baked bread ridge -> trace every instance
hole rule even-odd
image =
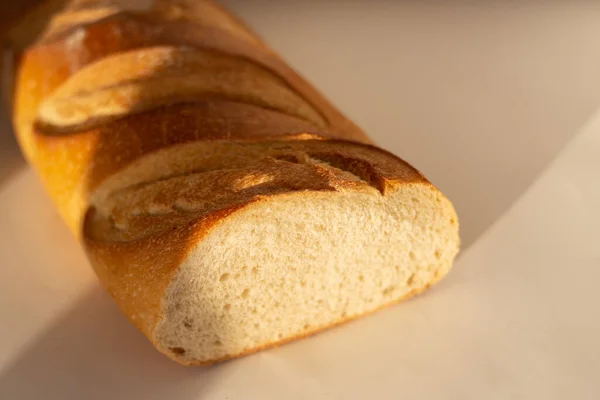
[[[458,224],[452,204],[415,169],[393,155],[370,144],[371,140],[280,60],[266,45],[210,1],[158,0],[145,8],[120,8],[117,2],[73,1],[39,41],[24,52],[17,77],[14,118],[19,141],[30,163],[34,165],[64,219],[84,246],[94,270],[123,313],[166,355],[185,365],[212,363],[304,336],[370,312],[423,290],[446,274],[459,249]],[[214,18],[193,18],[195,6]]]
[[[111,11],[105,18],[89,19],[81,26],[78,18],[71,27],[59,29],[51,23],[39,41],[24,51],[22,66],[27,68],[21,75],[35,76],[44,83],[37,94],[28,97],[40,102],[55,91],[64,82],[83,68],[97,61],[124,52],[154,47],[186,47],[206,51],[212,50],[228,56],[247,60],[267,70],[284,81],[285,85],[295,91],[328,120],[328,130],[338,132],[343,138],[366,142],[371,141],[360,129],[344,116],[261,41],[257,37],[252,42],[246,38],[255,36],[245,27],[241,27],[236,31],[247,33],[242,40],[241,34],[231,35],[231,27],[236,20],[232,18],[224,30],[213,23],[206,25],[207,17],[195,21],[186,14],[197,15],[192,11],[199,7],[204,14],[212,8],[221,10],[213,1],[173,0],[160,0],[145,2],[148,9],[128,5],[139,1],[97,1],[93,2],[69,1],[63,18],[59,15],[54,18],[69,21],[69,9],[81,10],[83,4],[91,3],[97,7],[104,3]],[[26,114],[28,109],[37,111],[39,104],[23,104],[22,111],[15,113],[25,118],[34,116]],[[165,12],[170,9],[181,10],[177,12]],[[216,14],[223,15],[222,10]],[[95,16],[103,15],[96,12]]]

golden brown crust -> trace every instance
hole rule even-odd
[[[81,240],[101,283],[132,322],[153,341],[152,331],[161,317],[165,290],[191,248],[227,216],[252,204],[291,192],[370,190],[385,196],[389,190],[408,183],[430,184],[414,169],[396,157],[371,145],[368,137],[299,76],[248,29],[209,0],[157,0],[151,8],[120,8],[92,0],[69,2],[68,11],[54,19],[40,40],[23,52],[17,74],[14,119],[20,143],[29,161],[36,166],[46,187],[72,231]],[[186,79],[200,81],[200,90],[178,97],[186,89]],[[160,51],[166,62],[144,63],[144,58]],[[78,119],[70,119],[84,97],[88,103]],[[162,81],[165,76],[177,78],[168,86]],[[98,118],[101,110],[107,110],[111,118]]]
[[[81,70],[65,82],[44,101],[38,111],[37,122],[40,133],[56,135],[79,132],[141,112],[184,101],[200,101],[205,99],[234,101],[280,112],[309,122],[321,129],[325,129],[328,124],[320,113],[305,99],[289,87],[287,83],[271,71],[243,58],[226,55],[219,52],[183,47],[159,46],[115,54],[97,61]]]
[[[338,132],[347,139],[369,142],[367,136],[330,104],[325,98],[309,85],[257,38],[252,42],[231,34],[231,28],[221,28],[204,20],[177,19],[165,15],[160,5],[174,3],[168,0],[158,0],[154,10],[133,12],[125,10],[85,25],[78,25],[58,35],[51,35],[25,52],[23,65],[31,67],[34,71],[25,71],[23,75],[35,77],[40,81],[45,83],[43,92],[32,96],[40,100],[46,98],[64,81],[87,65],[118,52],[161,46],[184,46],[215,50],[230,55],[244,58],[264,67],[282,78],[290,87],[322,113],[329,123],[329,129]],[[206,8],[215,7],[212,2],[204,0],[187,5]]]
[[[102,164],[105,158],[108,164],[120,164],[121,159],[130,161],[154,149],[142,138],[135,144],[120,136],[115,142],[116,131],[123,131],[127,121],[77,133],[76,137],[49,137],[35,124],[41,104],[71,77],[87,66],[113,54],[136,50],[142,57],[147,48],[163,45],[183,45],[214,50],[249,60],[274,73],[324,115],[327,120],[327,127],[316,127],[308,121],[292,121],[292,116],[282,115],[277,120],[287,119],[283,127],[278,121],[271,128],[271,136],[286,135],[303,131],[368,143],[369,139],[285,64],[264,45],[259,46],[230,34],[231,29],[221,29],[202,21],[179,20],[161,12],[161,4],[171,2],[160,0],[156,10],[136,11],[126,10],[55,33],[50,30],[45,39],[25,51],[18,71],[15,101],[15,121],[21,145],[28,159],[44,172],[40,175],[46,187],[73,231],[79,234],[83,209],[86,207],[90,193],[88,189],[98,175],[103,176],[96,164]],[[244,120],[249,114],[241,112],[237,118],[231,115],[223,116],[226,124],[237,122],[236,130],[245,131],[247,136],[255,136],[256,129],[251,123],[252,119]],[[174,115],[169,118],[169,112],[162,113],[159,136],[163,136],[181,115],[173,108]],[[271,110],[261,109],[249,113],[256,119],[267,119]],[[211,1],[194,2],[203,7],[215,7]],[[166,142],[174,141],[181,136],[175,134]],[[100,129],[108,135],[98,135]],[[140,133],[144,126],[135,127]],[[265,123],[262,130],[269,129]],[[221,127],[213,126],[215,131]],[[159,129],[152,129],[153,134]]]

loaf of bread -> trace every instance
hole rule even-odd
[[[448,272],[459,248],[458,221],[451,202],[409,164],[379,148],[242,23],[215,3],[207,0],[83,1],[48,0],[44,6],[61,10],[48,19],[37,17],[11,31],[16,46],[13,117],[20,146],[75,236],[80,240],[100,281],[126,317],[145,334],[160,352],[185,365],[211,363],[240,356],[318,332],[407,298],[430,287]]]

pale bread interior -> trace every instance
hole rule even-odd
[[[161,349],[184,363],[199,364],[248,353],[266,346],[308,334],[369,312],[421,291],[445,275],[458,251],[458,226],[452,205],[444,196],[428,184],[404,184],[384,196],[375,190],[336,192],[299,192],[274,196],[244,208],[221,221],[190,252],[166,292],[162,319],[153,332],[154,339]]]

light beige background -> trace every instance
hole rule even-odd
[[[283,55],[377,141],[418,167],[454,200],[462,220],[464,242],[468,246],[495,220],[534,179],[578,129],[600,103],[600,1],[469,1],[319,0],[297,1],[258,0],[224,0],[225,4],[236,10]]]
[[[211,368],[185,370],[156,353],[139,332],[129,325],[98,286],[83,254],[48,201],[30,169],[25,166],[5,125],[0,125],[0,399],[350,399],[376,398],[381,399],[596,399],[600,398],[600,293],[596,286],[600,276],[600,209],[600,51],[600,2],[459,2],[329,1],[227,1],[223,1],[250,22],[276,49],[381,144],[417,166],[456,203],[466,247],[449,278],[425,295],[367,318],[304,341]]]

